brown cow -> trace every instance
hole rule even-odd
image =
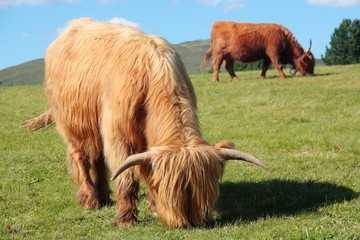
[[[253,62],[259,60],[263,60],[263,64],[261,78],[265,79],[266,74],[271,62],[279,72],[281,79],[286,77],[283,71],[283,64],[289,64],[294,65],[290,73],[294,75],[297,70],[303,75],[308,76],[313,75],[315,63],[315,59],[310,51],[311,47],[311,40],[309,47],[305,52],[293,35],[287,28],[279,24],[267,24],[239,23],[228,21],[225,22],[220,21],[213,23],[211,35],[211,44],[210,48],[206,53],[201,64],[198,69],[200,70],[211,56],[214,52],[213,63],[214,82],[219,82],[218,73],[222,62],[225,61],[225,67],[234,82],[239,80],[234,71],[234,62],[237,61],[245,63]]]
[[[116,24],[96,22],[90,19],[73,20],[62,34],[51,44],[47,51],[45,61],[45,87],[50,109],[38,117],[24,122],[24,127],[35,130],[54,122],[68,147],[67,154],[73,180],[79,189],[78,196],[81,204],[87,208],[98,208],[109,201],[109,187],[107,173],[107,167],[111,171],[116,182],[115,198],[117,207],[116,222],[123,225],[130,225],[137,221],[138,211],[136,205],[139,188],[139,176],[144,179],[148,189],[148,203],[151,211],[157,215],[168,227],[197,226],[211,220],[213,208],[219,192],[219,181],[223,173],[226,160],[231,159],[245,160],[266,168],[265,164],[251,155],[232,149],[233,144],[227,140],[213,146],[208,144],[201,135],[196,110],[196,99],[193,87],[178,54],[172,49],[169,43],[160,37],[147,35],[139,30]]]

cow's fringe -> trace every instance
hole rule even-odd
[[[21,128],[27,128],[28,132],[37,131],[35,130],[49,126],[53,124],[53,120],[51,115],[51,111],[49,108],[48,110],[37,117],[34,118],[26,121],[21,124]]]
[[[153,168],[154,174],[151,182],[154,186],[158,186],[157,197],[156,209],[157,215],[161,221],[171,228],[185,226],[191,227],[194,226],[201,226],[207,222],[212,222],[212,211],[219,193],[219,180],[222,176],[225,163],[218,155],[213,147],[197,145],[197,146],[180,147],[172,150],[167,148],[153,148],[154,151],[158,150],[161,157],[153,159]]]

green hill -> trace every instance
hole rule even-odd
[[[201,70],[200,72],[196,70],[197,68],[201,63],[204,55],[209,48],[210,44],[210,40],[200,40],[196,41],[186,42],[179,44],[173,45],[175,49],[179,54],[180,55],[189,74],[203,73],[202,72]],[[208,70],[211,66],[210,62],[207,66]]]
[[[9,86],[25,85],[29,85],[42,84],[44,76],[44,59],[38,59],[31,61],[12,67],[10,67],[0,71],[0,87]]]

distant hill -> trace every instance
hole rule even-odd
[[[25,85],[29,85],[42,84],[44,77],[44,59],[38,59],[36,60],[30,61],[16,66],[7,68],[0,71],[0,87],[9,86]]]
[[[44,77],[44,59],[38,59],[36,60],[30,61],[16,66],[7,68],[0,71],[0,87],[22,85],[29,85],[42,84]],[[210,44],[210,40],[198,40],[172,45],[175,49],[180,55],[189,74],[207,73],[211,66],[211,61],[210,59],[204,70],[198,71],[196,69],[201,63],[205,53],[208,49]],[[318,66],[323,65],[322,60],[316,60],[316,65]]]
[[[207,65],[205,69],[206,70],[198,71],[196,70],[197,68],[201,63],[204,55],[209,48],[210,44],[210,40],[199,40],[197,41],[186,42],[179,44],[173,45],[173,46],[178,53],[179,53],[188,73],[191,74],[203,73],[205,71],[210,69],[211,65],[211,61]]]

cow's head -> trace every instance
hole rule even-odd
[[[262,161],[246,153],[231,149],[234,145],[227,140],[213,146],[206,144],[177,148],[159,147],[153,148],[146,152],[135,154],[127,158],[113,174],[112,179],[114,179],[122,172],[128,168],[140,165],[140,174],[143,176],[148,187],[148,203],[151,210],[168,228],[201,226],[206,222],[212,221],[212,214],[214,205],[219,193],[219,182],[222,176],[226,160],[235,159],[248,161],[264,168],[268,168]]]
[[[315,59],[311,51],[310,52],[312,43],[310,39],[310,43],[307,49],[296,61],[293,67],[290,72],[291,72],[292,75],[295,75],[298,70],[303,76],[312,76],[314,73]]]

